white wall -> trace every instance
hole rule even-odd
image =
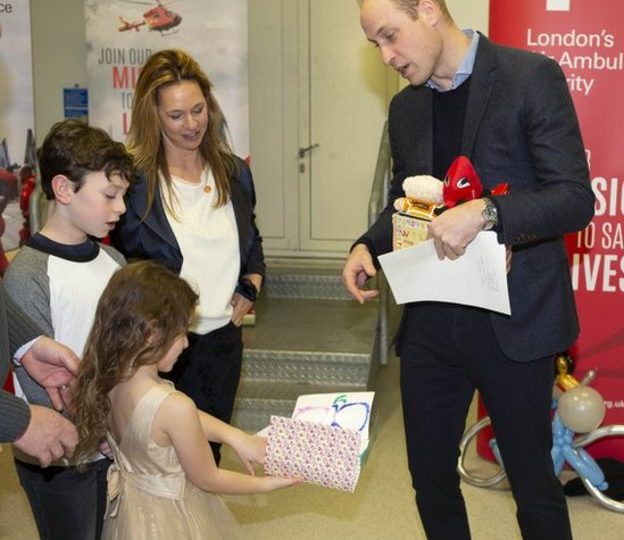
[[[459,28],[471,28],[478,30],[487,35],[488,31],[489,11],[489,0],[446,0],[447,6]]]
[[[84,88],[87,84],[86,61],[86,46],[84,22],[84,6],[82,0],[64,0],[60,1],[40,0],[30,0],[31,11],[33,69],[35,128],[36,141],[39,146],[52,124],[63,119],[63,88],[72,87],[75,83]]]
[[[33,73],[35,93],[34,99],[36,140],[41,141],[53,123],[63,118],[62,88],[77,84],[85,87],[87,80],[86,67],[86,53],[84,19],[84,5],[82,0],[65,0],[61,1],[39,0],[31,0],[31,21],[33,37]],[[447,0],[447,4],[459,26],[477,28],[486,34],[488,21],[489,0]],[[262,137],[271,126],[257,126],[251,125],[251,138]],[[263,61],[256,56],[253,61],[259,62]],[[274,59],[265,59],[269,65]],[[253,94],[252,87],[249,94]]]

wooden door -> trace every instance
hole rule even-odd
[[[367,208],[381,130],[386,114],[388,99],[396,89],[396,80],[381,63],[374,47],[366,41],[359,25],[358,5],[355,0],[255,0],[250,3],[250,102],[252,167],[258,190],[258,217],[268,254],[300,256],[343,256],[353,240],[366,229]]]

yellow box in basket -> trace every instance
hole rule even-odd
[[[427,239],[427,227],[430,220],[421,219],[398,212],[392,215],[393,231],[393,250],[397,250],[413,246],[419,244]]]

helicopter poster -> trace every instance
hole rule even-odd
[[[128,132],[134,88],[142,66],[150,55],[157,50],[172,48],[184,49],[196,59],[213,84],[215,93],[227,119],[235,152],[243,158],[249,157],[249,120],[247,57],[247,0],[86,0],[85,5],[89,99],[89,124],[106,129],[115,140],[124,141]]]
[[[20,173],[23,168],[27,147],[28,132],[34,128],[30,9],[29,2],[22,1],[0,2],[0,238],[0,276],[6,263],[3,249],[8,251],[18,247],[19,239],[19,230],[22,226],[23,221],[18,198],[21,186]]]

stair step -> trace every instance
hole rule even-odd
[[[297,399],[300,395],[333,392],[351,392],[364,391],[368,388],[357,385],[320,385],[300,383],[293,383],[254,381],[242,380],[238,391],[232,420],[232,424],[248,432],[256,432],[267,426],[271,415],[290,417]]]
[[[241,376],[243,380],[284,382],[323,385],[341,384],[350,385],[366,385],[369,378],[371,354],[359,354],[311,351],[261,350],[245,350],[242,372]]]
[[[300,260],[296,261],[288,260],[284,261],[279,259],[267,261],[268,269],[263,288],[263,296],[270,298],[299,298],[318,299],[351,300],[344,287],[341,276],[343,262],[339,260]]]
[[[264,298],[258,301],[256,309],[256,326],[244,328],[243,335],[244,346],[243,379],[271,381],[299,382],[311,384],[345,384],[366,385],[369,381],[371,361],[375,343],[376,306],[328,300]]]
[[[377,303],[373,302],[362,305],[356,303],[331,300],[260,298],[256,305],[256,325],[252,327],[244,327],[243,338],[246,351],[261,350],[294,350],[341,353],[370,354],[373,349],[377,316]]]
[[[267,426],[272,414],[290,417],[297,398],[303,394],[334,392],[363,391],[370,389],[378,367],[375,355],[378,311],[378,302],[372,302],[362,306],[350,300],[344,289],[341,278],[342,261],[297,261],[295,265],[290,261],[267,261],[268,270],[262,293],[255,305],[255,325],[243,329],[244,354],[241,378],[232,423],[248,431],[257,431]]]
[[[343,300],[352,300],[345,289],[340,276],[318,275],[284,275],[274,274],[267,277],[263,290],[263,295],[272,298],[309,298]]]

